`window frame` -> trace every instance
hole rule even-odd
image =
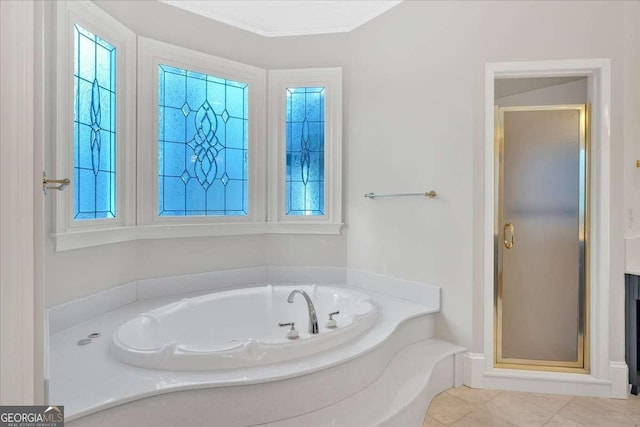
[[[56,95],[54,165],[52,177],[72,179],[72,183],[59,196],[54,198],[55,216],[53,236],[56,240],[56,250],[94,245],[91,233],[122,228],[133,225],[135,218],[135,163],[126,160],[134,156],[136,140],[135,129],[135,90],[136,36],[133,32],[90,1],[63,1],[56,2]],[[87,219],[77,220],[73,219],[75,198],[74,165],[74,28],[76,24],[104,39],[116,48],[116,214],[114,218]]]
[[[296,234],[339,235],[342,227],[342,69],[338,68],[267,70],[151,39],[138,36],[90,1],[74,1],[60,0],[56,7],[56,39],[54,52],[56,77],[50,77],[57,87],[50,102],[56,110],[54,124],[56,139],[53,149],[54,166],[51,177],[73,177],[74,158],[73,119],[73,22],[110,42],[117,50],[117,80],[116,84],[117,108],[117,207],[116,218],[73,221],[73,187],[53,197],[55,220],[52,235],[56,252],[133,240],[217,236],[273,234]],[[158,64],[163,64],[248,83],[249,119],[248,211],[246,216],[159,216],[158,211]],[[325,99],[325,216],[284,216],[285,151],[286,87],[323,86],[327,88]],[[151,101],[138,103],[138,98]]]
[[[269,122],[270,126],[269,175],[270,189],[277,195],[269,202],[269,221],[274,224],[276,229],[286,230],[291,227],[314,234],[339,234],[342,225],[342,69],[337,67],[326,68],[282,69],[269,71]],[[296,87],[325,87],[325,127],[324,182],[325,188],[324,215],[287,215],[285,211],[286,183],[286,89]]]
[[[199,226],[200,235],[220,235],[240,233],[246,230],[224,230],[230,226],[264,222],[265,191],[261,191],[260,182],[265,182],[264,159],[264,148],[266,93],[266,70],[188,49],[146,38],[138,37],[138,99],[151,99],[149,103],[138,103],[138,224],[144,226],[164,226],[167,232],[181,234],[179,228]],[[158,65],[167,65],[248,84],[248,168],[247,215],[177,216],[159,216],[158,208]]]

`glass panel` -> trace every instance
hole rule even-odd
[[[248,181],[248,142],[247,121],[248,85],[166,65],[159,65],[159,99],[158,114],[159,156],[158,160],[159,182],[159,216],[186,216],[247,215]]]
[[[325,120],[324,116],[325,102],[325,87],[300,87],[298,88],[288,88],[286,92],[286,180],[285,209],[286,215],[324,215],[324,154],[324,138]]]
[[[80,26],[74,25],[74,32],[74,220],[106,218],[114,218],[116,214],[116,100],[115,86],[116,64],[116,48],[104,40]]]
[[[580,174],[581,159],[580,134],[580,110],[504,111],[503,223],[512,223],[515,231],[514,246],[510,249],[502,248],[502,357],[531,360],[574,362],[578,361],[578,345],[580,293],[579,281],[580,269]]]

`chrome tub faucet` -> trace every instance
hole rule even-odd
[[[308,307],[309,323],[308,332],[311,334],[317,334],[319,333],[317,317],[316,311],[312,301],[308,294],[302,290],[297,289],[292,291],[289,295],[287,299],[288,303],[293,303],[296,294],[301,294],[305,299]]]

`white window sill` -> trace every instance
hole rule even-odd
[[[55,242],[55,251],[63,251],[128,241],[151,239],[222,236],[272,234],[298,234],[337,235],[341,234],[342,223],[291,223],[286,223],[194,224],[149,225],[73,231],[50,234]]]

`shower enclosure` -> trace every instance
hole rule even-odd
[[[582,372],[589,371],[587,292],[589,238],[588,234],[589,160],[589,109],[587,104],[504,107],[496,107],[496,205],[494,222],[495,276],[495,367],[506,368]]]

